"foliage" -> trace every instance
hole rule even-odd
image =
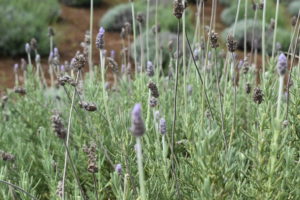
[[[24,46],[25,43],[30,41],[32,37],[36,38],[39,44],[39,50],[41,54],[46,53],[49,48],[48,47],[47,28],[49,23],[55,21],[59,14],[59,5],[56,0],[43,1],[35,0],[20,1],[16,0],[2,0],[0,3],[0,11],[2,14],[0,26],[0,55],[11,55],[11,56],[23,54],[25,53]]]
[[[221,15],[221,19],[224,24],[229,26],[233,24],[235,20],[237,9],[237,3],[234,3],[229,7],[224,10],[223,11]],[[266,22],[270,22],[273,17],[274,19],[275,15],[276,9],[275,3],[271,2],[268,1],[266,11]],[[238,20],[244,19],[245,11],[245,1],[241,1],[240,9],[239,14]],[[285,27],[288,25],[289,19],[288,19],[284,17],[279,17],[278,20],[278,26],[281,27]],[[248,11],[247,18],[249,19],[254,18],[255,13],[253,9],[251,9],[251,5],[252,4],[248,3]],[[279,16],[285,16],[285,11],[283,6],[280,6],[279,12]],[[257,19],[260,20],[262,19],[262,10],[257,10]]]
[[[291,15],[296,16],[299,14],[300,6],[300,2],[298,1],[293,1],[295,2],[291,2],[288,7],[288,10]]]
[[[92,0],[59,0],[63,3],[70,6],[89,6],[91,1]],[[94,4],[96,5],[101,3],[103,1],[101,0],[94,0]]]
[[[246,29],[247,35],[246,33],[247,39],[247,47],[251,49],[252,43],[253,45],[252,38],[257,40],[258,44],[257,45],[258,51],[260,51],[262,47],[261,48],[262,28],[262,23],[258,21],[259,22],[255,22],[254,20],[247,20],[247,31]],[[277,31],[276,41],[280,44],[282,52],[283,51],[287,51],[289,47],[290,43],[290,33],[289,31],[284,29],[278,28]],[[244,25],[245,21],[243,20],[239,20],[236,26],[235,34],[235,38],[238,42],[238,47],[243,50],[244,42]],[[267,25],[266,28],[266,32],[268,36],[266,40],[266,48],[269,54],[272,50],[273,35],[273,31]],[[226,29],[222,32],[222,38],[225,42],[228,35],[233,33],[234,25],[234,23],[232,26]]]

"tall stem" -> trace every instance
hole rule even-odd
[[[143,161],[142,152],[141,138],[140,137],[136,137],[136,143],[137,159],[138,168],[139,178],[140,188],[141,200],[146,200],[145,184],[144,177]]]
[[[93,39],[92,41],[93,35],[93,3],[94,5],[93,0],[91,0],[90,3],[90,38],[89,53],[89,69],[90,73],[93,73],[93,69],[92,56],[92,49]]]
[[[134,1],[131,1],[132,15],[132,20],[133,30],[133,34],[134,42],[133,40],[134,50],[134,61],[136,76],[137,74],[137,55],[136,40],[136,29],[135,16]]]
[[[274,58],[275,51],[275,47],[277,32],[278,19],[279,7],[280,0],[277,0],[276,7],[275,22],[274,33],[273,38],[272,53],[272,57]]]
[[[262,75],[263,79],[263,84],[265,87],[265,77],[264,79],[265,75],[265,49],[266,51],[265,46],[265,33],[266,17],[266,8],[267,4],[266,6],[267,1],[265,0],[264,1],[263,12],[263,16],[262,31],[262,61],[263,77]]]

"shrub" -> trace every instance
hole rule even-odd
[[[111,31],[120,31],[123,26],[125,22],[132,22],[132,18],[131,7],[130,3],[125,3],[127,4],[121,4],[109,10],[102,18],[100,22],[100,25],[104,27],[106,30]],[[170,6],[166,8],[162,6],[161,5],[158,9],[158,13],[159,23],[160,25],[162,30],[164,30],[174,32],[178,31],[177,30],[177,24],[178,22],[172,11],[171,4],[168,5]],[[141,3],[135,3],[135,7],[136,13],[141,12],[145,13],[146,9],[146,5]],[[155,14],[155,7],[151,5],[150,10],[150,28],[155,22],[154,16]],[[192,29],[192,24],[187,22],[186,27],[187,31],[191,31]],[[187,12],[187,19],[188,21],[191,17],[191,12]]]
[[[236,15],[237,8],[237,4],[232,4],[231,6],[223,11],[221,15],[221,19],[224,24],[229,26],[230,25],[234,23]],[[269,2],[267,3],[266,14],[266,21],[269,22],[270,22],[271,19],[275,17],[276,7],[274,3],[273,2]],[[278,20],[278,25],[279,27],[283,27],[288,24],[288,19],[284,17],[279,17]],[[239,19],[243,19],[244,17],[245,3],[243,0],[241,3],[239,15]],[[250,3],[248,3],[248,18],[254,18],[254,11],[251,7]],[[285,16],[284,10],[282,6],[281,6],[279,10],[279,16]],[[258,10],[258,19],[262,19],[262,11],[260,10]]]
[[[13,56],[17,55],[24,54],[24,46],[27,41],[28,43],[33,36],[37,39],[39,47],[39,52],[43,54],[47,52],[48,48],[47,28],[49,23],[54,22],[59,14],[59,5],[56,0],[43,1],[33,0],[22,1],[14,0],[2,0],[0,3],[0,11],[2,15],[0,26],[0,55],[9,55]]]
[[[288,7],[288,10],[291,15],[297,16],[299,12],[300,8],[300,2],[298,1],[293,1],[295,2],[291,2]]]
[[[252,37],[256,38],[258,42],[258,50],[260,51],[262,47],[261,48],[262,28],[262,23],[259,21],[255,23],[254,20],[248,20],[247,23],[247,47],[251,49],[252,41]],[[290,43],[290,32],[286,30],[279,28],[277,30],[277,34],[276,38],[277,42],[281,44],[281,50],[286,51],[287,51]],[[235,37],[235,38],[238,42],[238,48],[243,50],[244,46],[244,20],[239,20],[236,26]],[[272,48],[273,36],[273,32],[268,32],[268,26],[266,26],[266,34],[270,34],[270,37],[266,37],[266,51],[271,54]],[[227,35],[233,31],[234,24],[232,26],[224,30],[221,37],[225,41],[226,41]]]
[[[60,0],[61,2],[67,5],[72,6],[86,6],[90,5],[90,0]],[[101,3],[102,0],[94,0],[94,4],[98,4]]]

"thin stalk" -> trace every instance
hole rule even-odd
[[[247,18],[248,4],[248,0],[245,0],[245,8],[244,23],[245,21],[244,26],[244,58],[246,58],[247,54]]]
[[[276,7],[275,22],[274,33],[273,38],[272,53],[272,57],[274,58],[275,51],[275,47],[277,32],[278,19],[279,7],[280,0],[277,0]]]
[[[159,49],[158,40],[158,0],[155,0],[155,68],[158,69],[160,68],[158,68],[159,64],[159,57],[158,53]],[[158,76],[159,76],[159,72],[156,72]]]
[[[186,33],[186,38],[187,42],[192,58],[193,61],[198,75],[200,79],[200,81],[203,86],[203,93],[204,91],[206,101],[208,105],[209,109],[211,113],[212,118],[214,121],[214,117],[210,103],[210,101],[209,101],[206,89],[205,83],[202,77],[199,69],[194,57],[191,47],[189,40],[187,36],[187,35]]]
[[[139,34],[140,42],[140,52],[141,56],[140,61],[141,69],[141,73],[143,72],[144,68],[144,62],[145,64],[144,57],[144,44],[142,32],[142,25],[143,24],[139,23],[139,32],[140,36]]]
[[[186,57],[186,40],[184,38],[186,34],[186,24],[185,26],[186,20],[186,13],[187,12],[183,11],[182,22],[182,44],[183,62],[183,84],[184,100],[184,104],[185,116],[187,115],[187,94],[186,90],[187,80],[187,74]],[[187,126],[187,117],[185,117],[185,121],[185,122]],[[182,0],[183,6],[186,0]]]
[[[66,141],[64,141],[64,145],[66,149],[67,155],[69,159],[72,170],[73,170],[74,176],[78,185],[82,198],[86,200],[86,197],[85,197],[83,189],[80,183],[80,182],[77,171],[76,170],[75,166],[72,160],[69,149],[66,143]],[[63,196],[64,198],[64,195]]]
[[[2,180],[0,180],[0,183],[2,183],[12,187],[17,190],[21,191],[22,192],[31,198],[31,199],[36,200],[38,199],[32,195],[31,194],[20,187],[9,182]]]
[[[147,6],[146,21],[146,50],[147,54],[146,52],[147,56],[146,54],[147,58],[147,62],[148,61],[150,60],[149,55],[149,21],[150,5],[150,0],[147,0]]]
[[[141,200],[146,200],[145,184],[144,177],[143,161],[142,152],[141,138],[140,137],[136,137],[136,142],[137,160],[138,168],[139,178],[140,188]]]
[[[108,111],[108,106],[107,104],[108,100],[107,96],[107,92],[105,88],[105,58],[103,57],[103,53],[101,49],[99,50],[100,58],[100,66],[102,82],[102,88],[104,104],[106,115],[106,116],[109,126],[110,131],[113,136],[114,136],[114,131],[112,127],[111,119]]]
[[[150,103],[151,95],[151,91],[149,90],[148,94],[147,109],[146,125],[146,129],[147,131],[149,127],[150,115]]]
[[[241,0],[238,0],[238,4],[237,9],[235,20],[233,31],[232,35],[235,36],[236,26],[238,20],[240,9]]]
[[[96,200],[99,200],[98,188],[97,184],[97,180],[94,172],[93,175],[93,179],[94,183],[95,191]]]
[[[133,33],[134,39],[133,43],[134,47],[134,59],[135,71],[137,75],[137,55],[136,40],[136,27],[135,16],[134,1],[131,1],[132,17]]]
[[[68,121],[67,134],[65,143],[66,149],[65,153],[64,168],[63,172],[62,187],[62,199],[64,200],[65,198],[65,184],[66,174],[67,166],[68,154],[67,149],[68,149],[70,133],[71,123],[73,109],[75,98],[76,92],[76,88],[75,88],[72,96],[71,107],[70,106],[69,117]],[[77,74],[75,82],[79,81],[78,80],[80,71],[78,71]]]
[[[265,34],[266,30],[265,32],[266,18],[266,10],[267,4],[266,6],[267,1],[265,0],[264,0],[263,13],[262,31],[262,61],[263,77],[262,75],[263,80],[263,84],[265,87],[265,78],[264,80],[265,74],[265,65],[266,59],[265,61],[266,47],[265,38]]]
[[[90,38],[89,53],[89,70],[91,74],[93,74],[93,70],[92,55],[93,39],[92,40],[93,36],[93,16],[94,8],[93,10],[94,4],[93,0],[90,0]]]

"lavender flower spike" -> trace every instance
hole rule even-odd
[[[119,174],[120,176],[122,172],[122,165],[121,164],[117,164],[115,167],[115,172]]]
[[[141,105],[139,102],[137,105],[136,103],[132,111],[132,122],[131,131],[134,136],[138,137],[143,136],[143,135],[145,132],[145,127],[144,122],[142,118],[142,110]]]
[[[105,30],[102,26],[99,30],[99,31],[96,38],[96,47],[99,49],[104,49],[104,36]]]
[[[277,69],[277,70],[280,76],[284,76],[287,70],[288,65],[287,58],[282,52],[278,58]]]
[[[28,42],[27,44],[26,42],[25,46],[25,50],[27,54],[30,54],[31,50],[31,48]]]
[[[19,66],[20,65],[16,63],[15,65],[14,63],[14,67],[13,70],[14,68],[14,73],[17,73]]]
[[[147,75],[150,77],[154,76],[154,69],[153,65],[151,61],[148,61],[147,64],[147,68],[146,72],[147,70]]]
[[[167,133],[166,122],[166,121],[163,117],[162,119],[161,117],[159,126],[160,132],[163,136],[164,135]]]

